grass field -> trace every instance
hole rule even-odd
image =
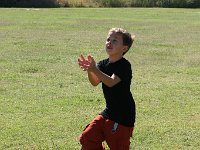
[[[133,49],[128,52],[126,56],[132,64],[134,73],[131,89],[137,105],[137,116],[136,125],[133,138],[131,140],[131,150],[155,150],[159,149],[174,150],[196,150],[200,149],[200,38],[200,9],[160,9],[156,8],[150,9],[137,8],[89,9],[12,9],[6,9],[0,8],[0,17],[0,149],[16,150],[21,149],[26,150],[34,149],[39,150],[56,149],[79,150],[80,146],[77,139],[85,126],[92,119],[106,106],[100,86],[93,88],[89,83],[85,73],[80,70],[77,64],[77,59],[80,54],[92,54],[97,61],[107,57],[104,51],[104,45],[108,30],[112,27],[122,27],[136,35],[136,39]]]

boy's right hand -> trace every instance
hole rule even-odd
[[[83,71],[86,71],[85,66],[89,64],[88,63],[86,59],[85,59],[83,55],[81,55],[79,59],[78,57],[78,63],[80,67]]]
[[[85,59],[83,55],[82,54],[78,60],[79,67],[80,66],[83,70],[84,71],[93,72],[96,68],[97,70],[96,66],[96,63],[93,57],[89,55],[86,60],[86,57]]]

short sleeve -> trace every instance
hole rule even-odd
[[[118,76],[121,80],[122,82],[131,83],[132,76],[132,72],[131,65],[129,62],[125,62],[121,64],[120,65],[115,71],[114,74]]]

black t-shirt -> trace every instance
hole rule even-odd
[[[135,122],[135,104],[134,100],[130,91],[130,88],[132,76],[131,64],[124,58],[122,58],[116,62],[112,63],[109,62],[109,59],[105,59],[101,61],[97,64],[98,68],[104,73],[110,76],[114,74],[118,76],[121,80],[119,83],[112,87],[109,87],[102,83],[102,87],[105,99],[106,99],[106,107],[101,113],[104,117],[109,119],[122,125],[130,127],[133,127]]]

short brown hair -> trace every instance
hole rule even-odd
[[[133,43],[135,36],[130,34],[130,33],[125,30],[121,28],[116,28],[116,27],[111,29],[110,28],[109,33],[112,32],[121,34],[122,36],[123,41],[123,45],[128,46],[128,49],[124,54],[129,50]]]

